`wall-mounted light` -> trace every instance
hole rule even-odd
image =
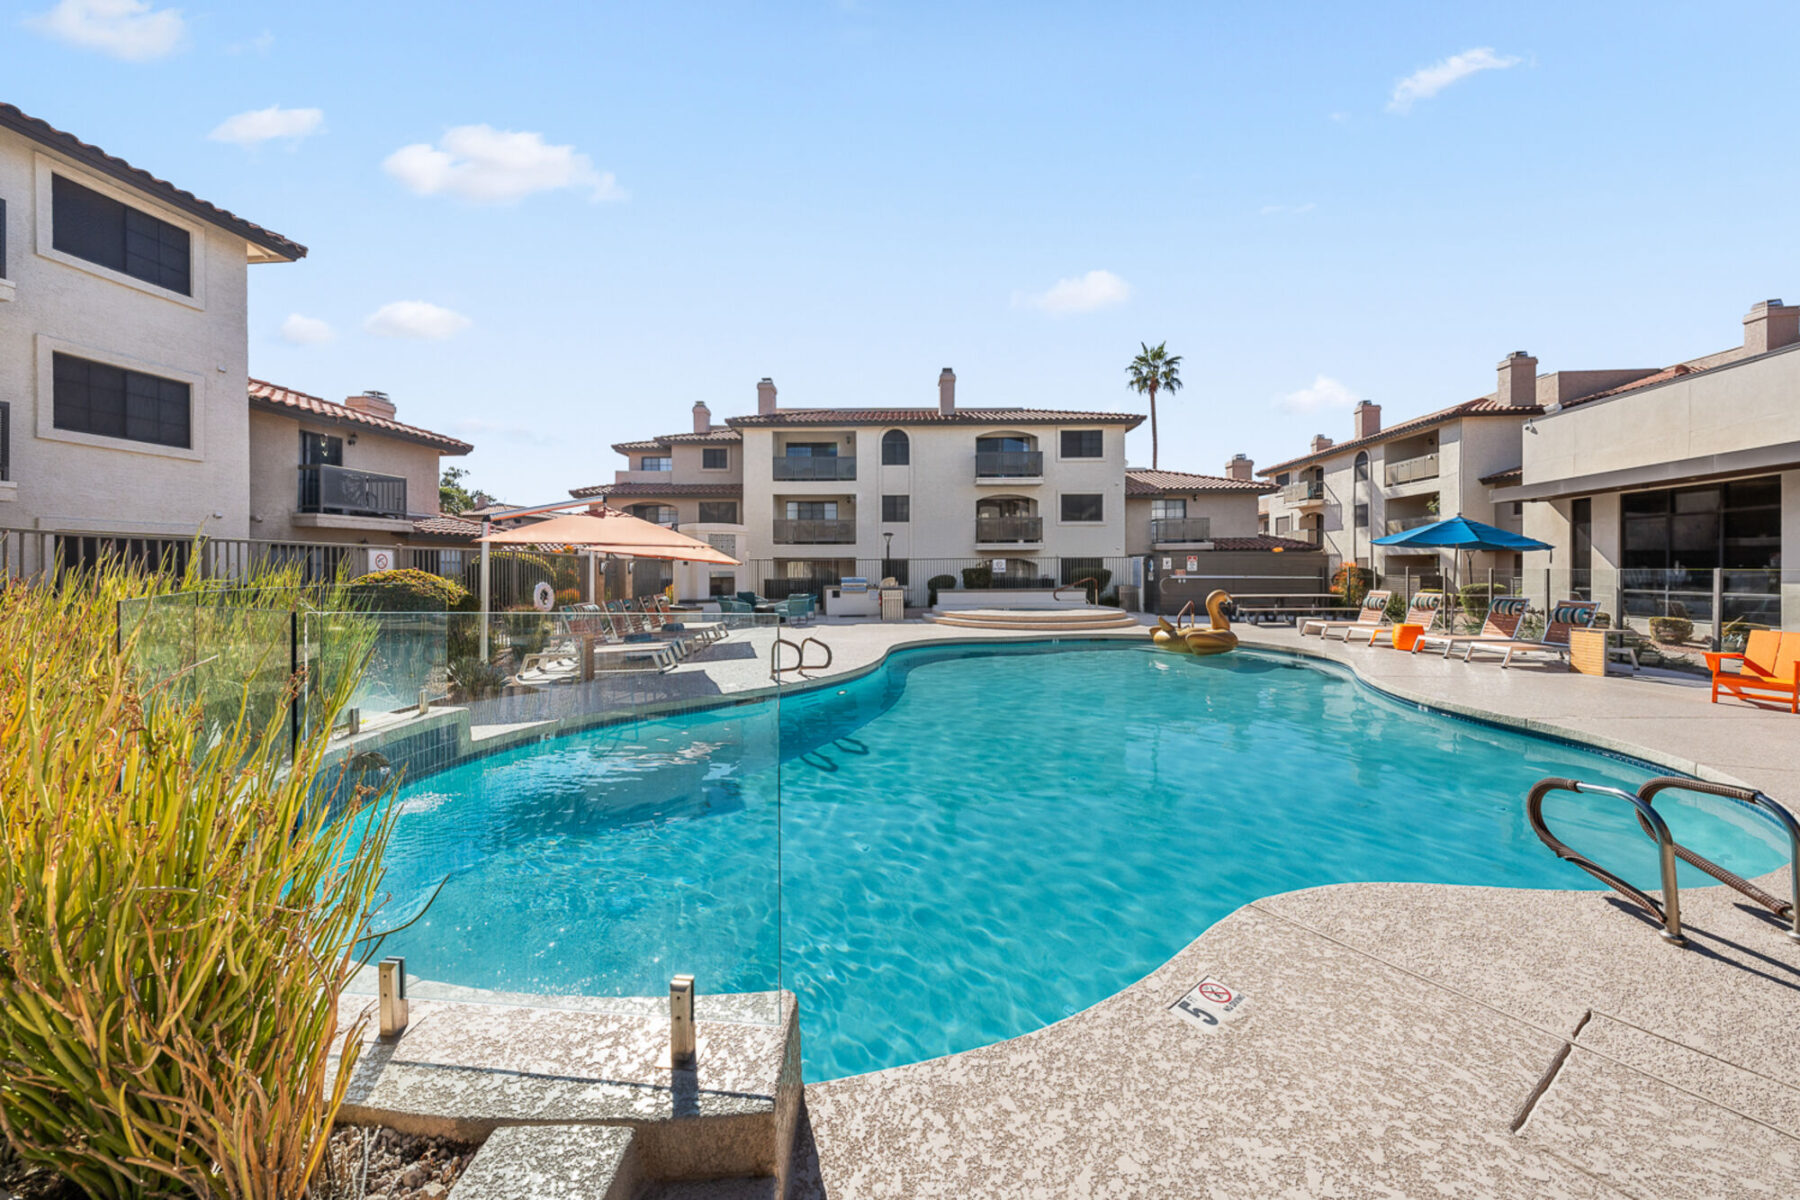
[[[1523,428],[1525,432],[1536,435],[1538,431],[1535,426],[1534,419],[1528,418],[1524,424]]]
[[[348,435],[347,442],[348,445],[354,445],[357,443],[358,437],[357,433],[352,432]]]

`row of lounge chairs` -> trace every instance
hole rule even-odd
[[[1404,623],[1422,626],[1424,631],[1409,647],[1411,653],[1441,647],[1444,658],[1460,648],[1465,663],[1477,652],[1500,654],[1503,668],[1510,665],[1516,655],[1551,655],[1567,663],[1573,629],[1592,627],[1598,605],[1591,601],[1565,600],[1552,607],[1542,636],[1535,639],[1521,637],[1518,631],[1526,613],[1527,601],[1523,596],[1493,597],[1481,631],[1473,634],[1458,634],[1439,627],[1445,615],[1443,592],[1429,589],[1416,593],[1409,601]],[[1300,635],[1339,636],[1347,643],[1361,633],[1371,646],[1384,639],[1394,646],[1398,625],[1390,621],[1385,613],[1393,593],[1378,589],[1367,592],[1357,618],[1350,622],[1315,620],[1303,622]]]
[[[661,596],[639,601],[616,601],[604,607],[589,603],[563,606],[563,619],[546,649],[526,656],[521,671],[541,670],[550,665],[578,666],[584,654],[593,656],[597,669],[641,669],[668,670],[694,651],[729,636],[726,622],[689,620],[687,615],[675,613]]]

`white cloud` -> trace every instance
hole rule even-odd
[[[277,105],[264,109],[244,112],[228,118],[208,134],[210,140],[234,143],[246,147],[253,147],[270,140],[281,139],[295,142],[321,130],[323,123],[323,111],[316,108],[284,109]]]
[[[1513,67],[1521,61],[1518,57],[1497,55],[1491,47],[1480,47],[1456,54],[1430,66],[1420,69],[1396,83],[1387,106],[1389,112],[1406,114],[1416,100],[1431,98],[1453,83],[1479,72]]]
[[[365,320],[364,329],[379,336],[443,341],[471,325],[469,318],[452,310],[423,301],[396,301],[384,305]]]
[[[1353,408],[1360,398],[1342,382],[1320,373],[1311,385],[1275,398],[1273,402],[1275,407],[1295,413],[1314,413],[1322,411]]]
[[[143,61],[160,57],[178,49],[186,27],[179,8],[152,9],[149,0],[59,0],[55,7],[27,18],[24,23],[30,29],[71,45],[94,50],[128,61]]]
[[[1302,204],[1274,204],[1262,206],[1259,211],[1261,215],[1301,215],[1312,211],[1317,207],[1315,202],[1307,202]]]
[[[237,55],[247,53],[254,53],[258,55],[266,55],[275,43],[275,36],[269,29],[243,41],[230,44],[225,48],[228,54]]]
[[[1096,269],[1079,276],[1061,279],[1046,291],[1039,293],[1014,292],[1012,306],[1035,308],[1054,315],[1085,313],[1122,303],[1129,298],[1131,288],[1122,278],[1107,270]]]
[[[587,191],[592,202],[626,199],[612,172],[598,172],[588,156],[567,145],[548,145],[540,133],[496,130],[485,124],[449,128],[437,147],[422,143],[401,147],[382,163],[386,172],[420,195],[448,193],[476,203],[499,204],[514,203],[536,192],[569,188]]]
[[[322,345],[335,339],[335,333],[326,321],[292,312],[283,322],[280,329],[280,335],[286,341],[295,345]]]

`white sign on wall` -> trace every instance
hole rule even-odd
[[[390,548],[369,548],[368,553],[368,568],[370,572],[386,571],[394,569],[395,563],[395,551]]]
[[[1006,574],[1007,568],[1007,560],[1003,559],[992,560],[992,570],[994,574],[1002,575]]]

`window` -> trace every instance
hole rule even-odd
[[[1151,506],[1151,520],[1185,519],[1186,515],[1186,498],[1152,499]]]
[[[1367,529],[1369,522],[1369,504],[1365,503],[1357,503],[1354,507],[1354,524],[1357,529]]]
[[[11,477],[10,472],[10,402],[0,402],[0,482],[9,481]]]
[[[1018,436],[996,436],[978,438],[976,446],[978,453],[1030,453],[1034,448],[1029,439]]]
[[[738,520],[738,503],[734,501],[700,501],[699,506],[699,521],[703,523],[714,523],[735,524]]]
[[[1354,461],[1354,482],[1366,482],[1370,477],[1369,455],[1365,452],[1359,452]]]
[[[725,470],[729,468],[729,451],[725,448],[703,448],[702,455],[702,468],[708,470]]]
[[[1285,536],[1290,532],[1291,520],[1289,517],[1283,516],[1275,518],[1275,535],[1280,536]]]
[[[1103,521],[1103,496],[1099,494],[1064,494],[1061,498],[1061,519],[1065,522],[1078,522],[1083,523]]]
[[[910,461],[910,440],[906,433],[898,429],[888,431],[883,437],[881,445],[881,465],[908,465]]]
[[[823,457],[834,458],[838,456],[838,446],[836,442],[813,443],[803,443],[789,442],[785,449],[785,456],[790,457]]]
[[[301,443],[301,464],[305,466],[323,465],[343,466],[343,439],[338,437],[301,431],[300,435]]]
[[[1522,517],[1523,513],[1523,501],[1516,501],[1512,503],[1511,512],[1514,517]]]
[[[664,472],[672,470],[672,458],[666,455],[661,456],[643,456],[640,461],[640,469],[644,471],[655,471]]]
[[[187,231],[56,174],[52,180],[52,241],[54,249],[117,271],[143,281],[185,295],[191,294],[190,257],[190,236]]]
[[[836,520],[838,516],[838,501],[793,501],[786,502],[786,514],[788,520]]]
[[[1103,430],[1064,430],[1061,434],[1061,456],[1066,459],[1077,458],[1100,458],[1104,455]]]
[[[659,504],[640,504],[631,506],[627,511],[643,520],[666,526],[675,526],[678,521],[678,512],[674,506]]]
[[[1282,472],[1277,475],[1275,481],[1278,486],[1283,487],[1288,486],[1291,480],[1290,474],[1286,472]]]
[[[910,495],[882,495],[882,522],[902,523],[910,521]]]
[[[0,279],[8,278],[7,272],[6,237],[6,204],[4,199],[0,199]]]
[[[191,449],[190,411],[191,391],[189,384],[91,361],[58,352],[53,355],[53,425],[57,429]]]
[[[736,590],[736,575],[728,573],[723,574],[715,573],[708,576],[709,597],[733,597]]]

